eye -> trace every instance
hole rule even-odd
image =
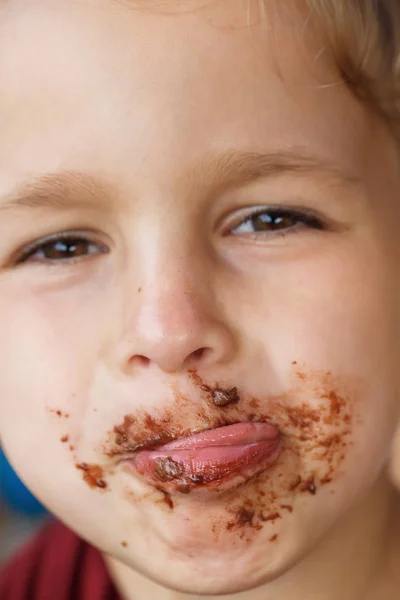
[[[103,244],[90,240],[82,235],[66,232],[67,233],[58,234],[44,240],[40,240],[31,244],[24,248],[17,260],[17,264],[21,264],[29,262],[50,263],[50,264],[63,263],[71,264],[85,259],[90,255],[108,252],[108,248]]]
[[[321,218],[312,212],[305,209],[290,209],[273,207],[269,208],[264,207],[249,215],[231,229],[231,234],[237,235],[256,234],[286,234],[297,231],[303,227],[320,230],[326,229],[326,226]]]

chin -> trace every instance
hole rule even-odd
[[[125,557],[125,564],[161,586],[181,593],[199,595],[222,595],[233,594],[250,590],[266,584],[276,579],[294,565],[299,556],[287,556],[288,548],[279,548],[279,543],[272,554],[261,548],[250,550],[243,546],[234,554],[226,553],[220,548],[206,553],[191,551],[186,556],[183,550],[179,556],[170,557],[160,556],[155,560],[155,555],[151,564],[139,565],[135,560],[131,561]]]
[[[145,575],[160,585],[164,587],[181,593],[197,595],[225,595],[248,591],[270,582],[277,578],[280,573],[271,573],[266,566],[265,572],[248,572],[247,568],[243,573],[237,562],[231,563],[218,571],[215,568],[211,570],[204,569],[196,563],[194,558],[194,564],[185,568],[178,569],[173,573],[149,573]]]

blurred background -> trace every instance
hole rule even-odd
[[[12,469],[0,446],[0,564],[5,562],[9,556],[17,550],[30,536],[34,534],[48,516],[45,510],[37,500],[27,489]]]

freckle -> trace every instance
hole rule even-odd
[[[138,291],[139,294],[142,290],[142,289],[140,286],[137,291]]]
[[[62,412],[59,410],[56,411],[57,416],[62,416]]]
[[[69,448],[70,451],[74,451],[75,447],[72,445],[70,445]]]
[[[297,374],[300,379],[304,380],[306,379],[306,375],[303,373],[299,371],[298,370]]]
[[[274,535],[270,538],[269,539],[270,542],[274,542],[278,539],[278,535],[276,534]]]
[[[292,365],[297,365],[298,364],[297,361],[292,361]]]
[[[121,544],[122,547],[126,548],[128,545],[129,544],[125,541],[122,541]]]
[[[69,418],[70,416],[70,414],[68,413],[66,413],[64,414],[65,418]]]
[[[68,442],[69,441],[69,437],[68,435],[64,435],[61,439],[61,442],[64,443]]]

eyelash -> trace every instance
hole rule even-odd
[[[269,237],[278,235],[283,236],[293,233],[304,227],[317,230],[323,230],[327,228],[323,221],[314,213],[306,209],[291,209],[275,207],[267,208],[263,207],[253,212],[240,220],[234,227],[230,227],[228,233],[235,235],[243,235],[247,237]],[[109,252],[107,246],[89,239],[81,232],[68,231],[56,234],[28,245],[23,251],[16,261],[17,265],[25,263],[39,253],[43,256],[35,261],[50,264],[72,264],[82,261],[90,255]],[[92,252],[85,252],[77,256],[50,258],[45,256],[46,248],[50,250],[62,243],[68,248],[72,246],[79,247],[95,246],[101,250]],[[238,232],[239,228],[244,226],[248,223],[254,226],[256,218],[263,227],[263,231],[254,231]],[[294,224],[288,226],[285,220],[293,220]],[[59,249],[59,252],[69,252],[64,249]],[[266,220],[261,218],[267,216]]]
[[[324,230],[328,229],[327,223],[314,212],[307,209],[272,207],[266,208],[261,206],[260,209],[254,211],[250,214],[240,220],[234,227],[230,227],[231,234],[236,231],[236,235],[243,235],[247,237],[270,237],[278,235],[282,237],[294,233],[298,233],[300,229],[307,228],[317,230]],[[260,224],[264,229],[260,231],[252,231],[238,232],[239,228],[245,226],[246,223],[254,225],[257,218]],[[285,221],[292,220],[294,223],[290,225]],[[262,220],[263,215],[268,217]]]
[[[82,232],[77,232],[69,231],[55,234],[44,239],[33,242],[24,248],[22,252],[18,257],[16,261],[17,265],[23,264],[27,262],[37,254],[43,254],[38,258],[33,262],[46,263],[50,265],[60,264],[66,264],[70,265],[86,259],[88,256],[101,253],[107,253],[109,250],[107,246],[98,242],[93,241]],[[64,243],[66,247],[74,246],[78,247],[82,245],[87,246],[97,247],[96,251],[85,252],[77,256],[71,257],[46,258],[44,253],[47,247],[50,250],[61,243]],[[58,252],[64,252],[61,248]]]

